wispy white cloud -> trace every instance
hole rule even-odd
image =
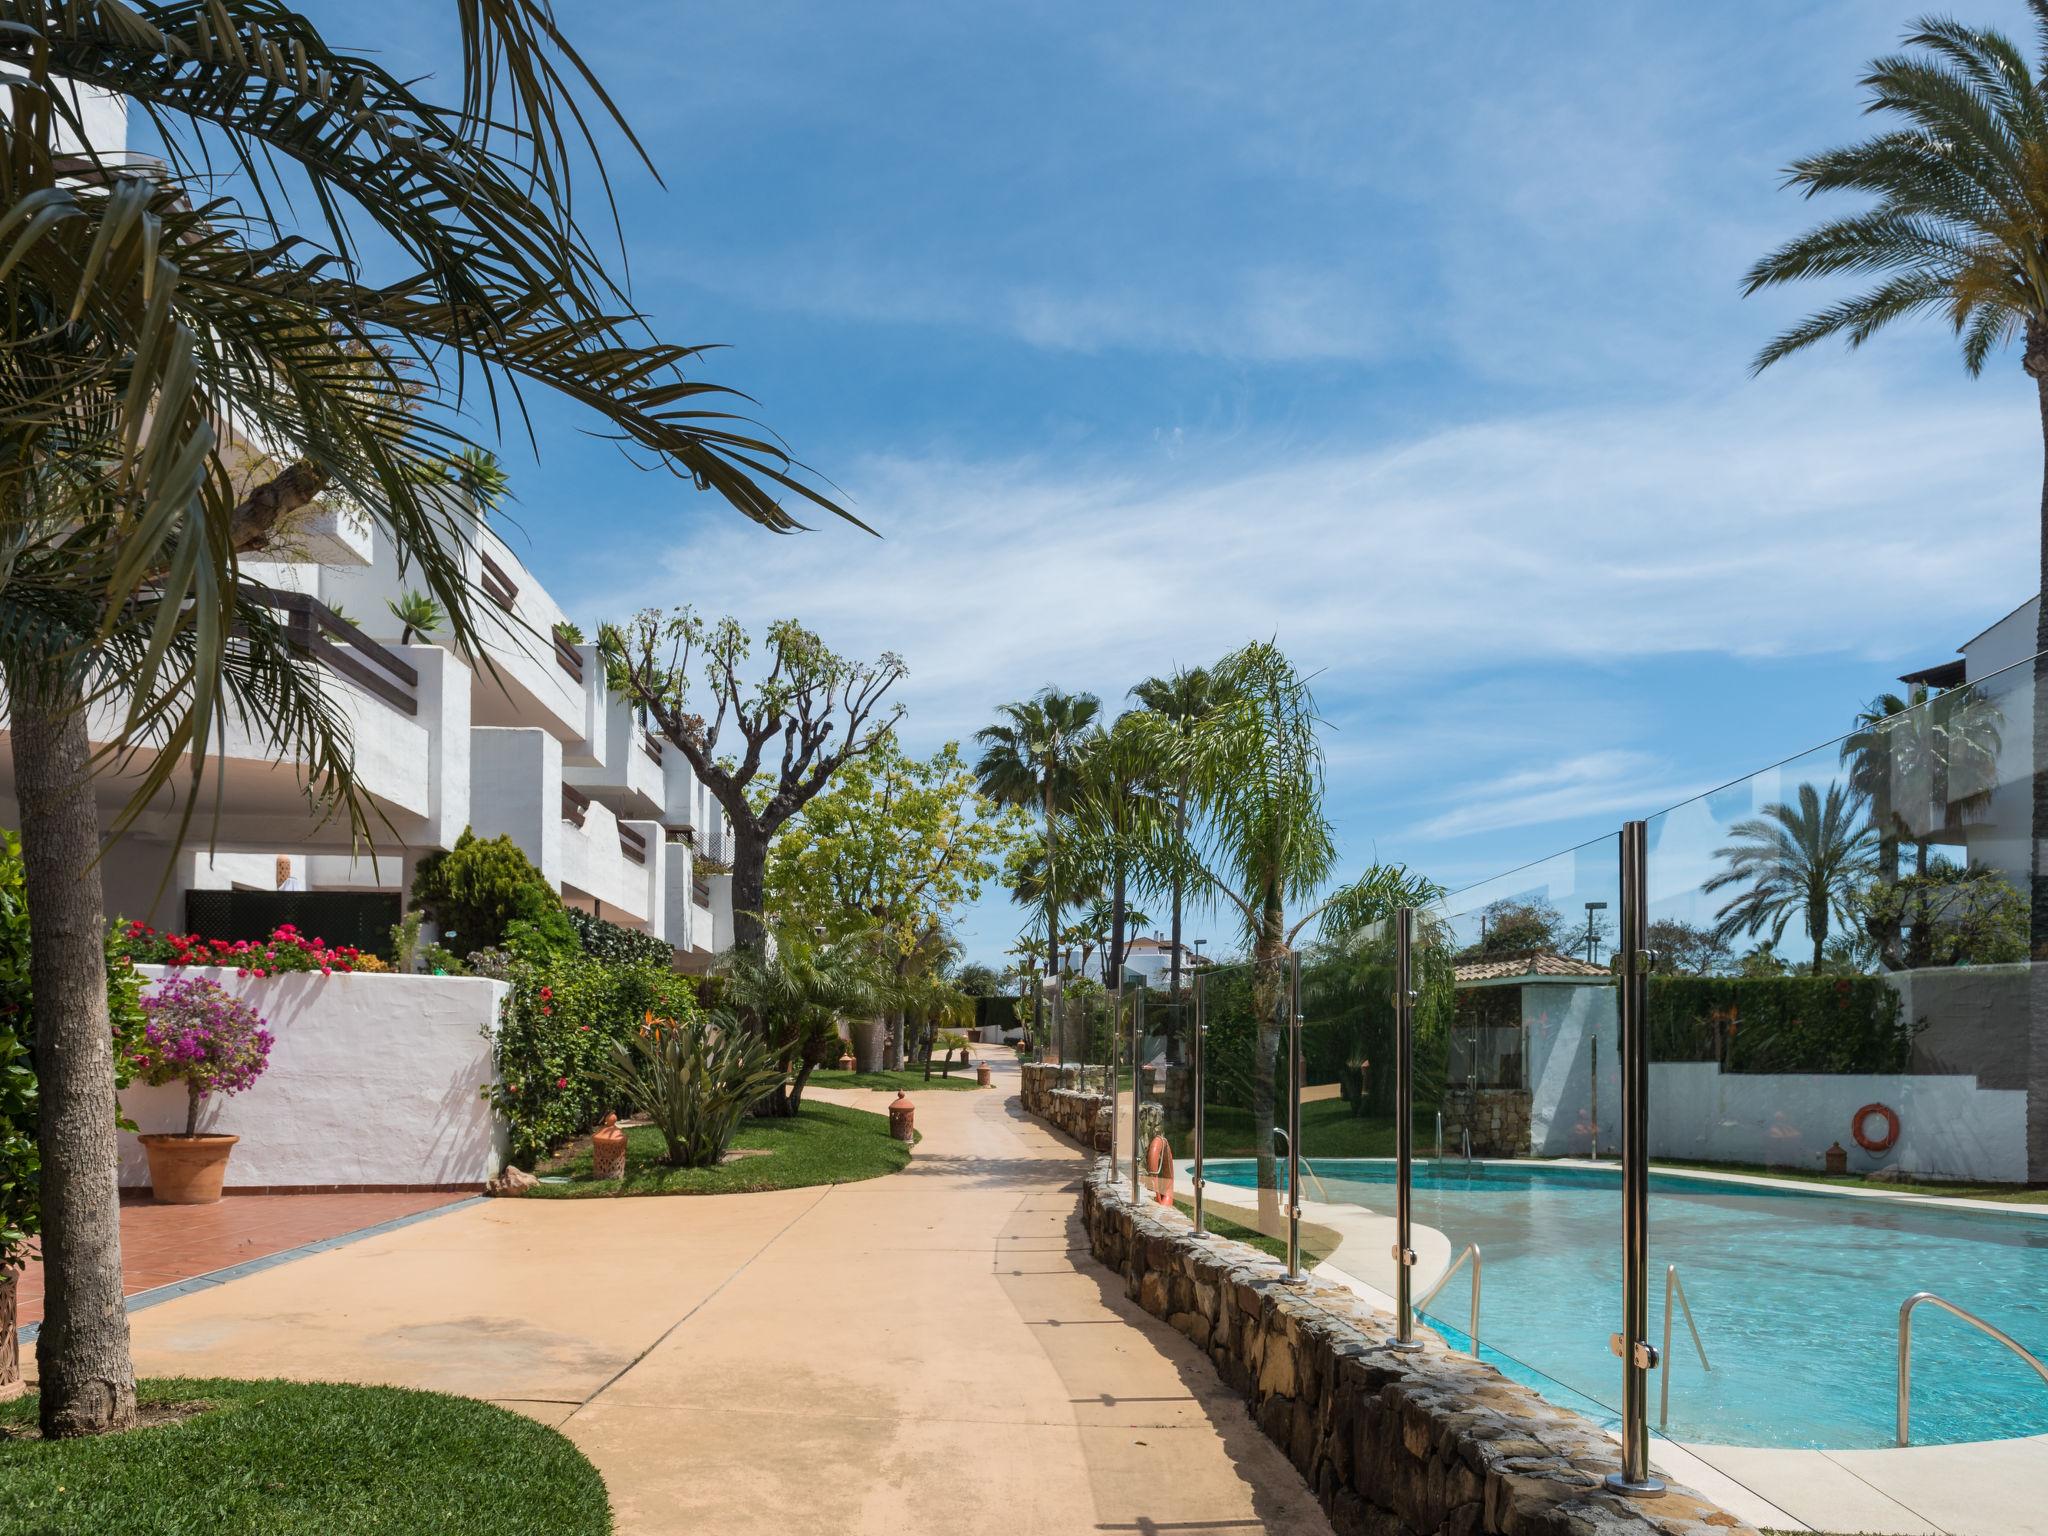
[[[2016,398],[1882,394],[1865,375],[1816,367],[1800,389],[1766,383],[1672,405],[1504,419],[1448,429],[1376,451],[1308,450],[1248,439],[1134,466],[902,456],[872,459],[847,478],[860,512],[887,535],[878,541],[836,527],[778,542],[720,522],[672,550],[639,586],[645,601],[687,592],[755,619],[796,613],[848,650],[900,650],[913,667],[909,695],[928,732],[959,733],[982,723],[990,704],[1054,681],[1116,694],[1152,670],[1205,660],[1247,637],[1277,635],[1334,700],[1404,691],[1407,708],[1427,708],[1427,691],[1480,669],[1551,662],[1596,667],[1689,652],[1756,658],[1943,650],[2025,595],[2033,520],[2028,412]],[[1367,735],[1384,750],[1399,721],[1374,720]]]
[[[1522,827],[1553,824],[1595,815],[1619,815],[1687,799],[1704,787],[1701,783],[1674,778],[1672,766],[1659,756],[1636,750],[1608,749],[1515,769],[1491,778],[1461,782],[1440,795],[1450,806],[1416,826],[1409,835],[1424,839],[1455,838]]]

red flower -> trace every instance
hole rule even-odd
[[[558,1090],[565,1089],[568,1085],[569,1079],[565,1076],[558,1078],[556,1086]]]

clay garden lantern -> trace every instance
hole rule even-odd
[[[985,1059],[977,1063],[977,1086],[982,1087],[988,1087],[992,1085],[991,1068],[989,1063]]]
[[[889,1105],[890,1134],[892,1138],[908,1143],[914,1141],[914,1107],[906,1091],[899,1091],[898,1097]]]
[[[1829,1174],[1845,1174],[1848,1170],[1848,1162],[1846,1150],[1836,1141],[1824,1152],[1824,1161],[1825,1171]]]
[[[622,1180],[625,1174],[627,1139],[625,1132],[618,1126],[616,1113],[608,1113],[604,1122],[592,1135],[592,1161],[593,1177],[600,1180]]]

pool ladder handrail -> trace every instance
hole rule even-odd
[[[1471,1356],[1476,1359],[1480,1357],[1480,1317],[1483,1279],[1483,1261],[1480,1246],[1472,1242],[1464,1248],[1424,1296],[1413,1304],[1412,1310],[1419,1317],[1468,1258],[1472,1261],[1469,1326],[1468,1331],[1471,1341]]]
[[[1932,1292],[1921,1291],[1911,1295],[1901,1306],[1898,1321],[1896,1443],[1900,1448],[1908,1446],[1911,1375],[1911,1321],[1913,1311],[1922,1303],[1933,1304],[1973,1326],[2020,1357],[2048,1384],[2048,1365],[2009,1335],[1992,1324]]]
[[[1673,1358],[1671,1352],[1674,1296],[1683,1312],[1703,1370],[1711,1372],[1711,1366],[1675,1264],[1667,1265],[1662,1354],[1658,1360],[1661,1368],[1659,1430],[1664,1429],[1667,1423]]]
[[[1324,1203],[1332,1203],[1327,1190],[1305,1156],[1299,1160],[1302,1170],[1315,1185]],[[1286,1130],[1276,1126],[1273,1131],[1276,1155],[1280,1160],[1285,1160],[1288,1155],[1289,1142]]]

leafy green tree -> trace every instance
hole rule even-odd
[[[1907,316],[1938,316],[1958,335],[1965,369],[1978,376],[1995,351],[2020,341],[2022,370],[2034,383],[2048,445],[2048,181],[2041,169],[2048,159],[2048,0],[2028,0],[2043,55],[2033,61],[2004,33],[1940,17],[1920,20],[1906,33],[1906,51],[1872,61],[1863,79],[1870,112],[1887,118],[1885,129],[1861,141],[1796,160],[1785,183],[1808,196],[1841,190],[1875,200],[1857,212],[1821,223],[1761,258],[1747,274],[1746,293],[1810,279],[1874,276],[1874,285],[1823,309],[1769,341],[1754,361],[1758,371],[1831,336],[1857,347],[1888,325]],[[2048,956],[2048,898],[2041,850],[2048,845],[2048,662],[2037,661],[2034,671],[2030,952]],[[2036,591],[2048,592],[2048,464],[2044,464]],[[2035,652],[2048,657],[2048,600],[2036,616]]]
[[[766,866],[771,842],[848,764],[875,753],[891,740],[903,706],[885,707],[886,696],[907,673],[901,658],[887,652],[875,663],[849,661],[829,649],[818,636],[790,619],[768,625],[758,676],[747,676],[753,642],[732,617],[708,622],[687,605],[668,612],[644,610],[625,626],[605,625],[598,641],[615,685],[686,760],[723,809],[734,833],[731,854],[734,945],[759,949],[764,936]]]
[[[969,962],[959,966],[952,974],[952,983],[961,994],[968,997],[991,997],[1002,995],[1006,978],[993,967],[981,962]]]
[[[1660,919],[1649,924],[1646,937],[1649,949],[1655,957],[1652,969],[1654,975],[1715,975],[1726,969],[1732,960],[1732,949],[1727,937],[1715,930],[1677,919]]]
[[[1025,829],[1023,813],[982,797],[956,743],[948,743],[926,759],[911,758],[892,735],[868,754],[847,763],[833,783],[788,824],[772,849],[765,878],[766,907],[784,924],[837,931],[851,914],[872,923],[871,939],[898,991],[939,984],[936,969],[950,952],[942,935],[951,916],[997,875]],[[894,998],[888,1009],[896,1018],[892,1058],[911,1047],[906,1013],[915,1014],[923,992],[907,1002]]]
[[[2021,962],[2028,957],[2028,915],[2026,898],[1997,871],[1981,864],[1963,868],[1938,856],[1924,870],[1889,880],[1880,879],[1859,893],[1858,899],[1873,932],[1884,931],[1904,936],[1897,964],[1905,969]]]
[[[1824,796],[1812,783],[1800,784],[1795,803],[1776,802],[1730,828],[1731,843],[1715,852],[1728,866],[1705,882],[1703,890],[1709,894],[1737,886],[1739,892],[1717,911],[1717,932],[1724,938],[1770,930],[1771,944],[1779,943],[1796,916],[1813,946],[1813,970],[1821,971],[1831,924],[1847,924],[1855,914],[1857,893],[1874,872],[1876,838],[1865,817],[1865,802],[1843,783],[1830,783]]]

